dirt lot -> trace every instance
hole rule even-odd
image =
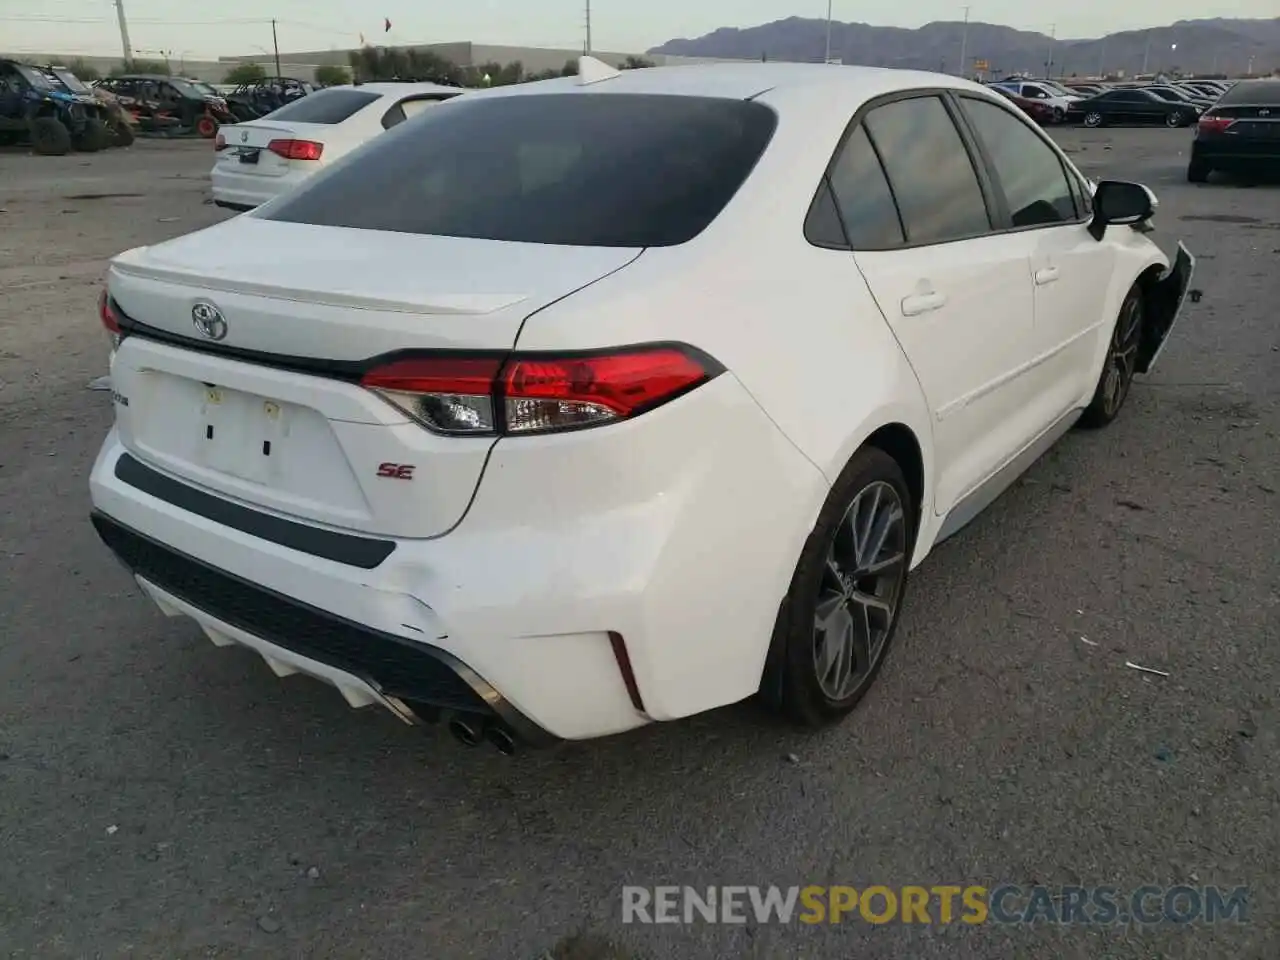
[[[648,958],[815,957],[1273,958],[1280,955],[1280,775],[1280,646],[1280,342],[1274,305],[1280,289],[1280,188],[1184,185],[1186,131],[1111,131],[1061,134],[1086,173],[1146,180],[1161,196],[1158,239],[1168,248],[1182,237],[1199,255],[1203,301],[1185,314],[1155,376],[1139,385],[1124,416],[1108,432],[1071,435],[966,533],[946,545],[918,572],[902,634],[880,682],[850,723],[815,737],[775,728],[744,706],[603,742],[504,759],[488,749],[466,752],[441,731],[415,732],[378,713],[350,711],[332,690],[300,678],[280,681],[253,655],[213,648],[187,623],[162,619],[98,543],[87,522],[86,473],[112,415],[107,395],[85,389],[106,363],[94,302],[109,255],[202,227],[224,216],[206,203],[209,145],[141,143],[131,150],[53,160],[0,152],[0,774],[0,953],[29,958],[234,956],[532,958],[575,931],[595,931]],[[1032,884],[1249,884],[1251,924],[1173,928],[846,925],[622,927],[622,884]],[[1168,679],[1126,669],[1126,659],[1168,672]]]

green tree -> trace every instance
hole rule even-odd
[[[619,65],[619,69],[627,70],[632,69],[638,69],[654,67],[655,63],[642,57],[632,56],[627,56],[623,62]]]
[[[431,51],[418,49],[382,48],[367,45],[361,49],[349,53],[349,62],[355,78],[362,82],[397,80],[418,80],[462,84],[465,79],[465,72],[454,63]]]
[[[85,62],[83,58],[77,58],[67,65],[69,70],[78,78],[88,83],[100,79],[101,75],[97,69]]]
[[[261,64],[250,62],[245,62],[237,65],[228,71],[224,78],[224,84],[244,84],[260,82],[266,78],[266,70]]]
[[[339,65],[321,65],[316,68],[314,76],[315,82],[322,87],[347,84],[351,81],[349,68]]]
[[[152,74],[169,75],[171,72],[169,64],[165,61],[139,59],[123,60],[118,66],[112,69],[111,74],[115,76],[130,74]]]

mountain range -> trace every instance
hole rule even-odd
[[[958,72],[963,49],[970,75],[986,63],[986,73],[1000,75],[1017,72],[1057,76],[1132,75],[1174,70],[1199,73],[1267,74],[1280,69],[1280,19],[1218,19],[1179,21],[1168,26],[1122,32],[1096,39],[1070,39],[980,22],[938,21],[913,29],[835,22],[831,25],[831,58],[850,64]],[[694,57],[822,62],[826,50],[827,20],[793,17],[749,28],[721,28],[695,39],[672,39],[648,52]]]

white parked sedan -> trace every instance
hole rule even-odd
[[[581,76],[480,92],[406,122],[269,206],[184,237],[124,253],[113,260],[100,312],[112,339],[116,420],[92,471],[93,524],[163,611],[192,618],[216,644],[252,647],[281,675],[302,672],[333,683],[352,705],[380,704],[408,721],[443,718],[464,743],[595,737],[685,716],[753,696],[810,725],[849,714],[880,670],[903,608],[908,571],[979,512],[1075,423],[1101,428],[1120,413],[1134,376],[1151,370],[1185,299],[1194,261],[1182,247],[1173,265],[1146,236],[1156,200],[1143,185],[1087,181],[1048,137],[992,90],[953,77],[878,69],[776,63],[696,65],[620,72],[584,58]]]
[[[213,199],[217,205],[238,210],[249,210],[291,189],[358,146],[429,107],[459,95],[462,90],[432,83],[408,83],[394,82],[330,87],[297,99],[259,119],[221,127],[213,143],[217,154],[211,174]]]

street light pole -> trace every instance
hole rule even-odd
[[[586,0],[585,7],[585,54],[589,56],[592,51],[592,34],[591,11],[591,5],[590,0]]]
[[[125,12],[123,4],[123,0],[115,0],[122,46],[123,56],[126,62],[132,59],[133,55]]]
[[[967,77],[967,38],[971,7],[965,5],[964,10],[964,23],[962,31],[959,71],[961,77]]]
[[[824,64],[829,64],[831,60],[832,32],[833,4],[833,0],[828,0],[828,4],[826,30],[826,39]]]
[[[1045,66],[1045,79],[1051,79],[1051,71],[1053,63],[1053,59],[1056,42],[1056,23],[1051,27],[1050,43],[1049,41],[1048,55]]]
[[[277,30],[277,22],[273,18],[271,22],[272,28],[274,57],[276,76],[278,77],[282,76],[279,51],[278,47]]]

